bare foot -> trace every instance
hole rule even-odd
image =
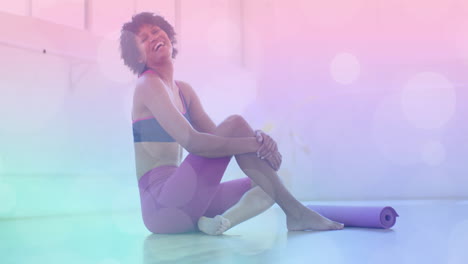
[[[209,235],[220,235],[225,232],[225,231],[231,227],[231,224],[229,220],[220,215],[218,215],[213,218],[210,218],[203,216],[198,220],[198,228],[203,232]]]
[[[340,223],[336,222],[324,217],[317,213],[307,208],[301,216],[296,218],[287,216],[287,227],[289,231],[317,230],[338,230],[343,229],[344,225]]]

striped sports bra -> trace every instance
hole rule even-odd
[[[152,116],[139,119],[133,121],[132,125],[133,129],[133,134],[134,142],[176,142],[162,127],[158,121]],[[179,95],[181,98],[183,105],[183,110],[182,114],[190,123],[191,121],[189,111],[188,111],[185,99],[179,86]],[[149,71],[150,70],[143,72],[140,76]]]

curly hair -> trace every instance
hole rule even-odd
[[[133,16],[131,21],[126,23],[122,26],[120,38],[120,45],[121,57],[123,60],[125,65],[129,67],[132,72],[138,75],[144,71],[146,67],[145,63],[142,63],[138,61],[140,57],[140,52],[137,46],[135,39],[142,25],[155,25],[162,29],[168,35],[173,47],[172,58],[176,57],[178,50],[174,46],[177,42],[175,36],[176,34],[173,28],[163,17],[150,12],[143,12]]]

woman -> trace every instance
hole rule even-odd
[[[266,210],[276,202],[287,215],[287,229],[292,230],[327,230],[342,229],[344,225],[329,220],[306,208],[291,195],[281,182],[276,172],[281,165],[281,155],[278,151],[276,142],[269,136],[261,131],[254,132],[247,122],[239,115],[231,116],[216,126],[204,110],[196,93],[188,83],[173,80],[174,66],[173,61],[177,53],[174,28],[163,18],[152,13],[145,12],[133,16],[131,21],[123,25],[120,38],[121,54],[125,64],[139,77],[134,94],[132,117],[137,176],[140,191],[143,219],[146,227],[153,233],[179,233],[199,230],[210,235],[219,235],[234,226]],[[231,181],[220,183],[224,172],[230,161],[233,155],[242,170],[248,177]],[[182,147],[190,154],[182,161]]]

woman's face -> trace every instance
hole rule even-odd
[[[172,44],[169,38],[164,30],[155,25],[150,25],[146,24],[141,27],[136,38],[137,45],[140,52],[140,62],[147,64],[158,64],[165,60],[172,58]]]

